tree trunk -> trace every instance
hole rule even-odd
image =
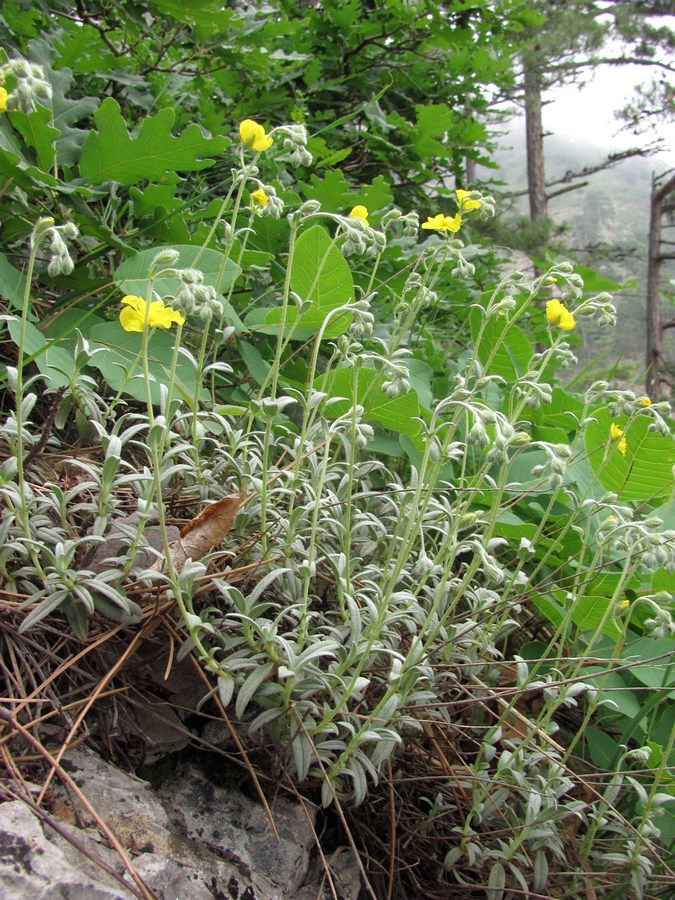
[[[664,386],[663,334],[662,311],[660,293],[661,247],[661,228],[664,202],[675,189],[675,174],[671,176],[658,190],[654,180],[651,194],[647,284],[646,293],[646,373],[645,386],[647,394],[657,401]]]
[[[534,223],[547,217],[547,200],[545,178],[544,147],[544,137],[542,115],[541,80],[537,65],[525,55],[523,57],[527,163],[527,173],[530,213],[530,218]]]
[[[477,178],[477,167],[476,162],[473,158],[465,157],[465,173],[466,185],[470,188],[476,185]]]

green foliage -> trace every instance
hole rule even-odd
[[[648,421],[644,418],[637,418],[632,421],[625,416],[611,417],[609,409],[599,409],[586,430],[585,444],[589,460],[603,487],[614,492],[622,500],[646,501],[655,502],[668,499],[672,492],[671,478],[675,461],[675,449],[670,438],[650,430]],[[627,447],[624,455],[612,444],[609,437],[612,421],[625,432]]]
[[[115,282],[122,293],[146,297],[151,287],[149,272],[153,260],[157,254],[167,250],[175,250],[178,254],[175,264],[175,269],[199,268],[204,278],[204,283],[213,287],[218,294],[223,294],[231,288],[241,273],[241,269],[230,259],[221,252],[197,245],[183,245],[177,244],[170,247],[156,247],[136,253],[118,266],[114,273]],[[176,275],[167,272],[152,280],[152,288],[161,296],[174,295],[181,282]]]
[[[132,138],[129,134],[118,103],[112,98],[106,98],[94,114],[97,131],[91,131],[84,144],[79,163],[80,173],[94,184],[110,180],[125,185],[134,185],[144,180],[153,181],[164,181],[168,173],[183,171],[197,171],[213,165],[215,160],[208,157],[221,153],[228,144],[227,139],[222,137],[206,138],[197,124],[188,126],[179,137],[172,136],[175,112],[169,108],[162,109],[155,116],[142,118],[137,137]]]
[[[673,611],[672,435],[668,407],[598,383],[581,394],[560,388],[559,372],[574,362],[574,335],[547,321],[544,307],[553,290],[578,319],[614,320],[607,295],[590,296],[571,266],[557,263],[530,285],[520,274],[499,278],[491,252],[471,243],[473,225],[490,211],[490,197],[464,213],[460,234],[418,232],[414,214],[455,213],[458,201],[447,180],[486,139],[470,112],[484,104],[484,83],[507,78],[511,35],[529,17],[517,4],[377,3],[364,17],[362,3],[283,4],[271,16],[256,8],[155,0],[142,15],[134,4],[93,10],[87,21],[53,34],[51,17],[10,0],[1,13],[15,49],[41,64],[55,101],[5,115],[0,122],[0,199],[6,248],[0,260],[10,359],[5,371],[0,490],[3,506],[0,572],[8,595],[19,597],[23,631],[63,617],[83,641],[93,616],[136,626],[143,601],[170,594],[183,654],[195,654],[224,706],[232,705],[244,736],[262,731],[295,778],[315,784],[323,800],[367,801],[394,754],[419,755],[428,743],[460,749],[433,777],[437,795],[420,830],[444,850],[432,874],[447,892],[465,888],[582,894],[590,872],[612,890],[641,892],[662,861],[656,828],[672,795]],[[237,508],[227,529],[203,551],[189,542],[203,509],[230,497]],[[244,115],[264,123],[275,143],[261,154],[230,139]],[[184,515],[185,558],[177,556],[166,521]],[[579,799],[588,762],[600,767],[592,792]],[[124,294],[139,298],[131,326],[121,313]],[[51,448],[68,457],[76,476],[53,463]],[[356,204],[368,206],[370,226],[348,215]],[[319,154],[316,172],[308,167],[307,146]],[[53,59],[31,40],[54,42]],[[95,128],[82,140],[89,113]]]

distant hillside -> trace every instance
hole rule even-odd
[[[634,286],[614,291],[620,326],[611,333],[584,322],[586,345],[579,354],[581,364],[589,364],[600,352],[605,352],[602,369],[617,365],[617,375],[624,382],[641,382],[644,341],[644,306],[650,193],[653,172],[664,168],[658,159],[636,157],[624,161],[611,168],[583,178],[588,184],[578,189],[550,199],[549,212],[556,223],[568,226],[563,239],[570,260],[588,265],[600,274],[617,282],[634,281]],[[480,169],[480,178],[493,183],[495,195],[516,193],[526,188],[526,162],[523,121],[501,139],[502,148],[493,157],[499,169]],[[578,171],[601,162],[613,148],[602,150],[587,141],[551,136],[546,139],[546,181],[559,179],[569,171]],[[527,215],[527,198],[524,194],[515,201],[515,206],[506,216]],[[552,193],[566,186],[562,184],[550,188]]]

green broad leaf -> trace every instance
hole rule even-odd
[[[328,171],[324,177],[320,177],[315,174],[311,176],[309,183],[299,182],[299,186],[306,199],[314,199],[319,201],[323,210],[347,215],[358,202],[359,195],[347,181],[340,169]]]
[[[328,166],[335,166],[343,160],[353,153],[354,148],[350,147],[337,150],[329,146],[322,137],[312,136],[308,141],[307,148],[312,154],[314,160],[313,167],[315,171]]]
[[[15,268],[4,254],[0,253],[0,296],[6,298],[10,303],[11,308],[16,309],[21,309],[23,305],[23,300],[26,283],[25,277],[22,272]]]
[[[179,245],[171,247],[157,247],[141,251],[122,262],[115,272],[113,277],[121,292],[145,298],[149,288],[148,273],[153,260],[159,251],[174,248],[179,254],[179,258],[172,268],[195,268],[203,273],[205,283],[215,288],[218,294],[222,294],[229,289],[239,275],[241,270],[232,260],[228,260],[221,252],[212,249],[191,245]],[[180,284],[179,279],[173,276],[163,276],[155,280],[153,288],[162,299],[174,295]]]
[[[48,379],[48,387],[55,388],[67,386],[70,382],[69,375],[74,371],[74,360],[72,354],[57,342],[48,343],[42,333],[31,323],[26,322],[23,344],[24,354],[28,357],[32,358],[42,374]],[[10,337],[18,347],[21,337],[20,333],[21,324],[18,318],[12,318],[7,324]]]
[[[169,21],[173,19],[184,23],[193,29],[198,40],[205,40],[225,31],[231,24],[236,15],[235,11],[218,0],[154,0],[153,4],[160,13],[164,13]]]
[[[422,360],[413,357],[406,360],[406,364],[410,374],[410,383],[417,393],[419,400],[425,407],[430,408],[433,403],[433,392],[431,386],[432,379],[434,374],[433,368]]]
[[[524,491],[534,491],[548,493],[548,473],[546,469],[542,475],[534,476],[531,471],[538,466],[546,466],[548,458],[545,452],[539,449],[526,447],[512,457],[508,463],[508,482],[511,487],[515,486]]]
[[[260,387],[265,382],[271,369],[270,363],[265,360],[257,349],[247,341],[239,340],[237,346],[240,354],[251,376]]]
[[[503,511],[499,515],[495,524],[494,531],[495,536],[503,537],[513,542],[517,548],[521,537],[532,539],[536,535],[537,529],[536,525],[524,521],[512,511]]]
[[[355,148],[347,147],[333,152],[323,157],[316,163],[315,168],[318,169],[328,166],[335,166],[351,155]],[[312,149],[313,141],[308,141],[308,148],[314,156],[314,152]]]
[[[601,729],[595,726],[587,726],[584,731],[584,737],[587,743],[588,749],[588,754],[592,762],[601,769],[605,770],[609,769],[616,755],[620,750],[618,743],[609,735]]]
[[[114,391],[120,391],[140,401],[147,399],[140,358],[141,334],[124,330],[117,320],[96,325],[85,332],[92,351],[100,347],[105,348],[107,352],[94,354],[91,359],[91,365],[100,371],[108,384]],[[174,334],[164,329],[156,329],[149,338],[149,373],[156,379],[151,385],[152,402],[158,405],[160,398],[160,385],[167,385],[174,349]],[[184,356],[178,355],[174,396],[182,396],[189,404],[194,399],[196,388],[196,374],[193,366]],[[208,395],[204,388],[200,388],[200,397],[206,398]]]
[[[28,113],[18,110],[8,113],[12,126],[22,135],[27,146],[31,147],[35,152],[38,164],[43,171],[48,172],[52,169],[56,158],[56,148],[55,143],[60,134],[60,130],[52,125],[52,113],[50,109],[44,106],[38,105],[34,111]]]
[[[175,210],[183,206],[183,201],[175,197],[176,187],[176,183],[148,184],[142,190],[135,187],[130,188],[129,196],[133,204],[133,212],[135,217],[142,218],[150,218],[158,214],[162,215]]]
[[[33,187],[34,181],[54,186],[60,184],[54,176],[31,164],[23,155],[22,149],[18,142],[6,115],[0,115],[0,177],[10,180],[21,188],[30,191]]]
[[[565,615],[564,611],[558,602],[548,595],[542,594],[532,594],[531,599],[532,605],[552,624],[557,628],[561,626],[565,619]]]
[[[611,638],[618,639],[621,635],[621,631],[613,618],[610,609],[614,605],[610,597],[589,594],[582,596],[575,601],[571,613],[571,619],[580,631],[594,631],[602,624],[601,632]]]
[[[178,138],[172,135],[176,112],[170,108],[161,109],[156,115],[144,118],[136,135],[132,137],[121,114],[119,104],[108,96],[93,115],[98,131],[92,131],[86,139],[81,155],[79,168],[82,175],[94,183],[111,180],[126,185],[134,185],[144,180],[161,181],[166,174],[178,171],[198,171],[213,165],[215,156],[221,153],[230,142],[224,137],[206,138],[197,124],[190,124]]]
[[[297,240],[290,275],[291,289],[304,300],[308,300],[317,307],[316,311],[311,310],[301,318],[302,324],[313,315],[321,322],[325,317],[324,313],[352,300],[354,296],[354,286],[350,269],[345,259],[326,230],[317,224],[304,232]]]
[[[340,397],[345,399],[330,405],[329,410],[331,416],[337,417],[346,413],[356,404],[363,406],[365,420],[377,422],[387,429],[414,437],[419,437],[421,427],[417,419],[424,414],[416,392],[413,388],[406,394],[393,398],[388,397],[378,384],[383,377],[373,369],[360,368],[358,372],[356,392],[354,390],[354,373],[352,368],[341,368],[327,376],[320,376],[313,384],[318,391],[328,391],[331,397]]]
[[[370,453],[378,453],[390,457],[405,459],[406,455],[400,443],[400,441],[384,435],[377,434],[367,443],[367,451]]]
[[[295,339],[303,340],[319,331],[332,311],[353,300],[354,296],[354,285],[350,269],[346,261],[326,230],[317,224],[305,232],[297,239],[290,275],[291,289],[304,301],[310,301],[310,307],[298,317],[298,308],[290,305],[287,311],[286,322],[289,327],[289,335]],[[343,312],[333,317],[321,334],[323,339],[335,338],[344,332],[352,322],[352,314]],[[279,326],[282,319],[282,307],[277,307],[266,312],[264,318],[265,325]]]
[[[661,567],[652,574],[651,581],[652,589],[656,591],[666,591],[675,593],[675,572],[668,572],[665,568]]]
[[[380,175],[374,179],[370,185],[364,185],[359,192],[357,202],[365,206],[369,212],[371,224],[372,224],[373,214],[380,210],[384,210],[393,203],[393,196],[390,184],[384,176]],[[374,220],[379,221],[379,219],[376,215]]]
[[[56,158],[59,166],[74,166],[80,158],[81,152],[86,139],[90,132],[89,128],[73,128],[74,123],[81,122],[91,116],[99,106],[100,102],[99,98],[86,96],[73,100],[69,99],[68,94],[72,80],[72,72],[68,69],[50,71],[50,80],[54,91],[53,102],[54,125],[58,128],[60,133],[56,140]]]
[[[625,592],[639,588],[641,581],[637,578],[630,578],[626,579],[621,573],[615,572],[609,572],[601,574],[596,574],[587,571],[581,573],[581,582],[588,575],[588,580],[584,586],[585,593],[597,596],[602,596],[610,598],[616,595],[619,601],[625,598]],[[621,586],[621,596],[617,595],[617,589]]]
[[[675,704],[662,704],[660,715],[657,722],[650,735],[651,738],[658,742],[664,747],[670,745],[671,736],[675,728]],[[675,746],[673,746],[670,753],[667,763],[675,775]],[[675,830],[671,833],[675,836]]]
[[[542,441],[557,444],[564,444],[568,442],[568,433],[559,427],[549,427],[544,425],[532,424],[531,435],[533,440]]]
[[[541,421],[542,425],[557,427],[567,432],[576,431],[579,427],[579,423],[584,411],[584,404],[570,393],[555,386],[552,393],[551,403],[537,410],[538,417],[535,416],[535,421]]]
[[[471,334],[480,360],[487,374],[500,376],[508,383],[513,383],[527,371],[529,363],[534,353],[532,345],[518,325],[510,324],[505,317],[495,316],[486,322],[481,336],[480,331],[483,321],[483,312],[479,307],[473,307],[470,314]]]
[[[621,500],[643,501],[665,499],[671,495],[673,488],[673,466],[675,462],[675,443],[672,437],[648,431],[650,420],[647,415],[641,415],[631,421],[624,416],[611,417],[607,408],[593,411],[594,420],[587,425],[585,436],[585,445],[590,463],[603,487],[616,493]],[[626,441],[626,454],[622,454],[616,445],[611,443],[610,430],[613,423],[623,430]]]
[[[74,80],[72,70],[65,65],[55,69],[53,65],[55,49],[51,41],[44,39],[30,41],[31,60],[40,64],[52,88],[51,112],[53,117],[52,125],[59,131],[54,141],[55,161],[58,166],[72,166],[77,163],[86,138],[90,132],[90,128],[74,128],[74,124],[90,117],[100,104],[100,98],[91,96],[79,97],[75,99],[70,98]],[[92,41],[100,40],[100,35],[94,31],[95,36],[89,35],[89,51]],[[97,63],[101,56],[97,53]]]
[[[604,708],[614,716],[618,713],[632,720],[641,713],[641,704],[635,692],[629,688],[621,673],[610,671],[600,666],[589,666],[581,669],[579,673],[587,683],[598,690],[598,700],[605,701],[610,705]]]
[[[540,672],[549,670],[552,664],[548,659],[554,651],[552,651],[550,645],[542,641],[536,640],[526,642],[519,648],[519,655],[527,662],[537,663],[537,671]]]
[[[675,638],[652,638],[648,637],[626,644],[620,656],[626,661],[635,661],[630,669],[631,675],[644,685],[663,692],[663,698],[675,699]]]
[[[451,152],[449,145],[442,142],[447,132],[452,130],[456,118],[446,104],[430,104],[423,106],[418,104],[415,108],[417,122],[414,131],[414,149],[421,158],[430,158],[438,156],[445,157],[449,156]]]

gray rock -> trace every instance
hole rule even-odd
[[[184,749],[190,742],[192,738],[191,734],[169,702],[147,693],[141,698],[135,699],[129,711],[137,723],[137,731],[145,740],[144,764],[151,765],[165,756]]]
[[[188,836],[236,859],[246,872],[255,873],[271,883],[281,897],[293,897],[304,880],[315,841],[312,826],[308,821],[301,807],[279,795],[271,805],[274,821],[279,834],[279,840],[275,837],[263,806],[249,799],[239,791],[216,786],[194,766],[188,766],[179,779],[161,788],[160,793],[167,807],[173,808],[176,818],[182,818]]]
[[[198,867],[184,864],[172,859],[156,854],[144,853],[133,862],[139,874],[144,880],[158,895],[166,900],[213,900],[213,893],[206,886],[204,882],[204,873]]]
[[[147,783],[108,764],[91,751],[81,747],[64,754],[62,765],[128,852],[139,875],[160,900],[315,900],[329,896],[322,884],[322,873],[308,875],[315,834],[300,805],[280,796],[270,803],[280,840],[275,837],[262,806],[235,788],[214,786],[196,766],[189,765],[175,780],[156,793]],[[61,834],[44,825],[28,806],[19,801],[0,804],[0,899],[8,900],[131,900],[133,892],[79,851],[80,846],[131,883],[121,861],[95,827],[95,821],[77,799],[55,784],[54,791],[74,806],[78,825],[63,821],[59,826]],[[360,878],[345,854],[338,854],[332,867],[340,898],[356,900]]]
[[[166,853],[170,851],[169,817],[160,800],[155,796],[150,784],[107,763],[91,751],[84,748],[79,748],[64,754],[62,765],[93,806],[111,828],[123,845],[136,851]],[[87,826],[95,826],[95,822],[82,806],[73,800],[81,820]]]
[[[100,877],[94,879],[80,867],[71,865],[63,850],[47,837],[40,821],[30,808],[20,801],[12,801],[0,804],[0,889],[3,900],[114,900],[128,900],[132,896],[107,873],[99,868]]]

